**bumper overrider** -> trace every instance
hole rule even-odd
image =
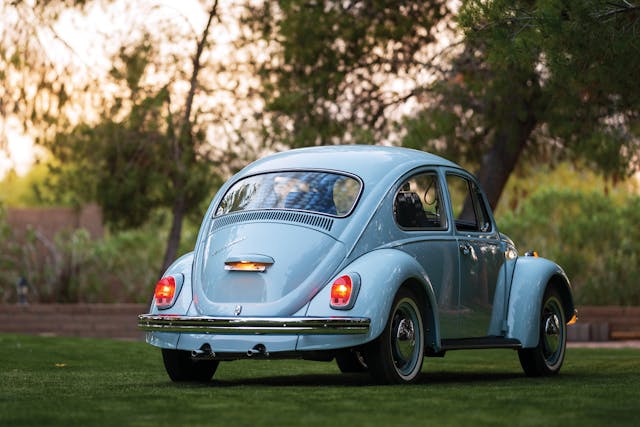
[[[268,334],[273,335],[345,335],[368,334],[370,326],[370,319],[362,317],[225,317],[143,314],[138,316],[138,328],[145,331],[158,332],[173,332],[207,334],[258,335]]]

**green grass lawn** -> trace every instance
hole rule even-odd
[[[514,425],[549,426],[638,425],[640,414],[640,350],[592,349],[569,349],[561,374],[555,378],[535,379],[523,377],[515,351],[505,350],[451,352],[443,359],[427,358],[418,384],[408,386],[373,386],[367,375],[342,375],[334,363],[272,360],[227,362],[221,364],[212,382],[206,385],[177,385],[170,382],[164,371],[159,351],[143,343],[104,340],[0,335],[0,426],[90,426],[97,425],[120,426],[213,426],[354,426],[358,425],[393,426],[477,426]]]

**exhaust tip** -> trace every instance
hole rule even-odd
[[[205,343],[199,348],[201,349],[192,350],[191,355],[192,358],[214,358],[215,354],[212,350],[211,346],[207,343]]]
[[[265,345],[260,343],[261,344],[257,344],[252,348],[247,351],[247,357],[251,357],[255,355],[264,356],[266,357],[270,355],[269,354],[267,350]]]

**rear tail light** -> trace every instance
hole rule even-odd
[[[176,276],[166,276],[159,280],[156,285],[154,295],[155,304],[160,309],[165,309],[171,307],[174,303],[182,285],[183,277],[181,274]]]
[[[331,287],[330,296],[330,306],[335,309],[346,310],[352,308],[355,303],[360,285],[360,276],[354,273],[349,273],[351,274],[341,276],[334,281]]]
[[[337,306],[342,306],[347,305],[351,297],[352,289],[352,282],[350,276],[342,276],[335,281],[332,285],[331,292],[331,301],[332,305]]]

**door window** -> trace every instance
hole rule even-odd
[[[394,204],[394,216],[397,223],[400,227],[407,229],[441,229],[446,228],[446,215],[442,215],[442,199],[437,175],[432,172],[413,176],[402,184],[399,190],[396,194]]]
[[[454,216],[456,230],[461,231],[486,232],[491,231],[491,223],[487,209],[481,196],[480,191],[473,182],[459,175],[448,174],[446,178]]]

